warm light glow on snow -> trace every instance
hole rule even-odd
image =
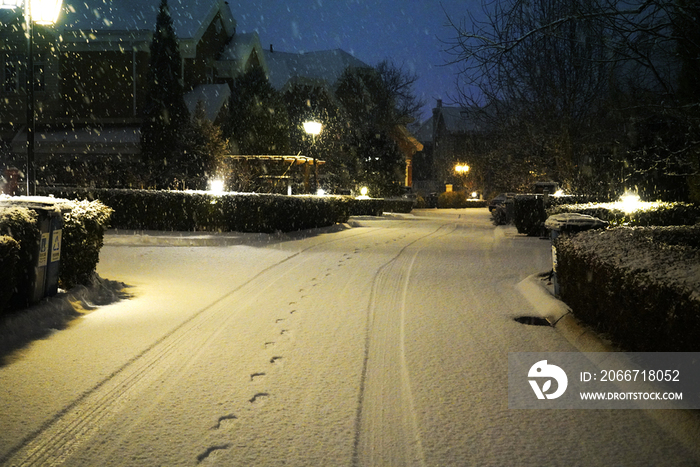
[[[622,211],[626,213],[630,213],[640,209],[651,203],[645,203],[641,201],[639,195],[629,192],[625,192],[621,197],[620,201],[617,203]]]
[[[224,181],[220,179],[215,179],[210,181],[210,192],[216,195],[221,195],[224,191]]]

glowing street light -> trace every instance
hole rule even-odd
[[[455,171],[459,174],[465,174],[469,172],[470,168],[470,166],[465,164],[457,164],[455,167]]]
[[[34,151],[35,143],[34,76],[33,31],[33,23],[44,25],[53,25],[57,21],[62,5],[62,0],[0,0],[0,9],[10,9],[23,8],[27,34],[27,49],[28,61],[26,81],[27,93],[27,195],[36,195],[36,188],[35,184],[36,174]]]
[[[316,145],[315,144],[315,137],[321,132],[322,128],[322,124],[318,122],[312,121],[307,121],[303,123],[305,132],[312,135],[312,146]],[[312,151],[313,158],[314,174],[314,191],[318,189],[318,170],[316,160],[316,154],[315,147]]]

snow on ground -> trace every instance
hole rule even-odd
[[[697,464],[685,446],[640,411],[521,411],[507,409],[507,354],[516,351],[577,351],[555,329],[520,325],[512,317],[536,313],[536,292],[520,293],[516,285],[550,267],[550,242],[518,235],[512,227],[492,227],[487,210],[418,210],[414,215],[352,219],[348,227],[286,235],[121,234],[108,236],[98,267],[100,276],[129,284],[133,298],[91,311],[68,328],[32,345],[14,363],[0,369],[0,426],[0,463],[31,460],[38,464],[97,465],[564,465]]]

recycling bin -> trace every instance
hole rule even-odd
[[[555,296],[559,297],[559,285],[557,275],[557,255],[555,241],[560,235],[607,227],[609,223],[595,217],[588,215],[576,213],[563,213],[554,215],[548,217],[544,224],[546,229],[550,231],[552,258],[552,273]]]

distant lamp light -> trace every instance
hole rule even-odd
[[[318,188],[316,193],[318,197],[319,196],[325,196],[326,193],[324,189],[320,188]]]
[[[312,121],[307,121],[303,123],[303,124],[305,132],[314,136],[320,134],[322,128],[322,124],[318,122]]]
[[[564,191],[562,189],[559,189],[551,196],[558,197],[564,196]]]
[[[210,181],[210,189],[209,191],[214,194],[217,195],[223,194],[224,192],[225,185],[223,180],[221,179],[214,179]]]
[[[455,170],[457,173],[464,174],[468,173],[470,169],[470,166],[465,164],[458,164],[455,166]]]
[[[368,192],[369,194],[369,191],[367,187],[362,187],[360,190],[360,196],[356,197],[356,199],[369,199]]]
[[[635,211],[639,209],[645,205],[637,194],[629,192],[625,192],[620,199],[621,210],[626,213],[630,213]]]
[[[473,198],[477,198],[478,196],[478,192],[475,191],[471,193],[471,197]]]
[[[47,25],[52,25],[57,21],[62,5],[62,0],[30,0],[30,16],[32,21],[38,24]]]

